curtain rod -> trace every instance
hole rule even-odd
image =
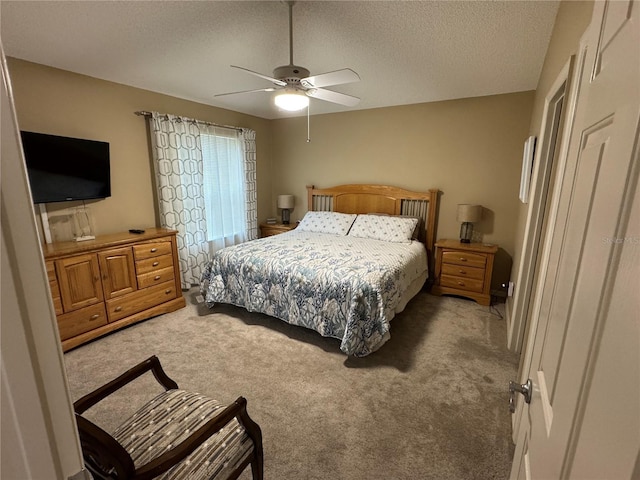
[[[193,119],[188,120],[194,123],[217,127],[230,129],[242,132],[243,129],[239,127],[224,125],[218,124],[211,122],[204,121]],[[139,116],[150,117],[152,116],[152,113],[148,111],[136,111],[135,114]],[[165,115],[167,114],[162,114]]]

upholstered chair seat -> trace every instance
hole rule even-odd
[[[236,479],[250,463],[254,480],[262,479],[262,444],[260,427],[251,420],[246,412],[246,400],[241,397],[228,407],[212,399],[200,394],[179,389],[175,383],[164,374],[157,358],[151,357],[108,384],[75,402],[74,407],[86,466],[95,478],[132,479],[156,478],[166,480]],[[126,420],[110,435],[80,415],[96,403],[148,370],[152,370],[156,378],[167,389],[139,409],[136,413]]]

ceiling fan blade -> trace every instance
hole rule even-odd
[[[335,71],[311,76],[301,79],[300,84],[307,88],[316,88],[349,83],[360,81],[360,76],[354,71],[349,68]]]
[[[233,65],[230,67],[235,68],[243,71],[253,75],[270,81],[279,86],[283,86],[283,87],[287,85],[284,81],[265,75],[249,70],[245,68]]]
[[[360,102],[360,98],[336,92],[329,90],[319,88],[315,88],[305,92],[308,96],[322,100],[342,105],[351,107],[356,106]]]
[[[230,95],[241,94],[257,92],[272,92],[279,89],[274,87],[270,87],[270,88],[257,89],[251,90],[239,91],[235,92],[231,92],[213,95],[215,97]]]

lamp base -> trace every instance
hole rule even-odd
[[[471,243],[471,241],[473,230],[473,224],[470,222],[463,222],[461,226],[460,233],[460,242],[463,243]]]
[[[289,225],[290,223],[290,210],[288,209],[282,209],[282,221],[283,225]]]

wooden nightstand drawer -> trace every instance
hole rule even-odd
[[[442,275],[440,278],[440,285],[443,287],[448,287],[467,291],[472,292],[482,293],[484,284],[483,280],[468,278],[458,277],[446,275]]]
[[[260,225],[260,231],[261,237],[266,237],[283,233],[290,231],[296,228],[297,224],[286,224],[288,225],[280,224],[268,224],[264,223]]]
[[[484,280],[485,271],[484,268],[479,268],[463,265],[447,264],[443,263],[441,273],[442,271],[442,275],[445,275],[463,277],[467,278],[480,280]]]
[[[483,305],[491,305],[491,280],[495,255],[498,250],[496,245],[473,243],[467,244],[451,239],[445,239],[436,242],[435,282],[431,289],[432,293],[436,295],[450,294],[471,298]]]
[[[442,263],[444,264],[467,265],[472,267],[485,268],[487,258],[485,254],[472,253],[463,251],[444,251],[442,254]]]

